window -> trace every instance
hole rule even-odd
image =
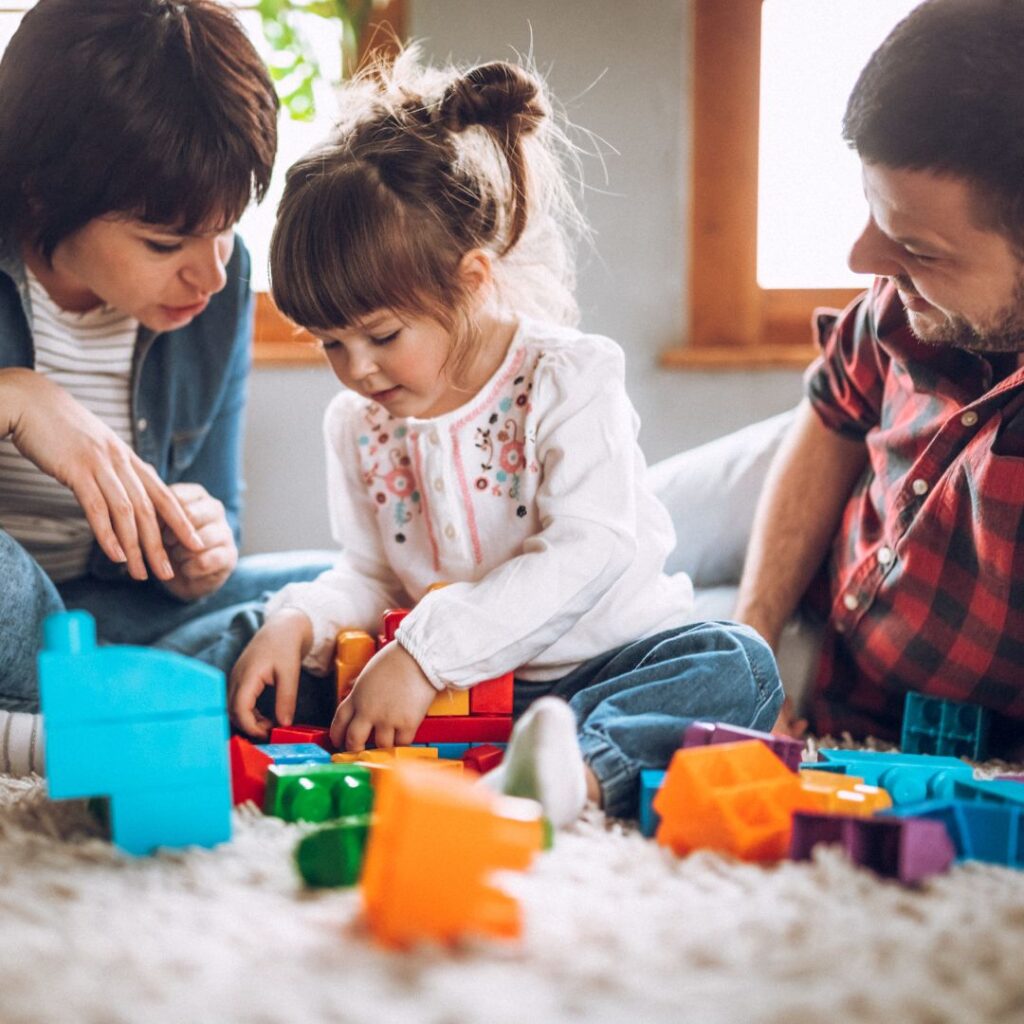
[[[694,49],[692,213],[690,257],[690,333],[685,346],[663,353],[664,365],[695,367],[805,366],[814,355],[809,324],[815,306],[843,306],[869,283],[846,269],[845,256],[866,215],[859,180],[859,161],[840,139],[840,122],[846,99],[864,62],[889,31],[920,0],[724,0],[694,0]]]

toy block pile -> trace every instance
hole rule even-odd
[[[978,859],[1024,869],[1024,788],[1016,778],[977,779],[971,765],[943,751],[983,759],[988,718],[982,709],[912,694],[907,697],[903,752],[889,753],[832,749],[819,750],[819,762],[800,764],[800,742],[719,723],[695,723],[688,728],[666,772],[643,771],[640,780],[640,828],[682,856],[698,848],[716,849],[746,860],[808,859],[818,843],[840,843],[854,863],[905,883],[915,883],[949,867],[955,860]]]

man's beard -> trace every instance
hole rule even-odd
[[[955,347],[977,352],[1024,352],[1024,271],[1017,278],[1011,302],[996,314],[991,324],[983,329],[975,328],[962,317],[936,310],[943,318],[943,322],[921,328],[915,326],[913,313],[907,311],[908,325],[917,339],[927,344],[945,347]],[[912,295],[917,294],[909,278],[895,275],[892,279],[902,292]]]

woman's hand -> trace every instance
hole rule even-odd
[[[266,686],[276,686],[275,717],[280,725],[292,725],[302,661],[312,644],[312,623],[305,614],[295,609],[284,609],[266,621],[244,650],[231,673],[228,688],[228,706],[230,718],[237,728],[251,736],[267,739],[274,723],[256,709],[256,701]]]
[[[179,483],[170,485],[170,490],[179,501],[202,542],[202,549],[195,550],[182,544],[168,526],[163,529],[163,539],[175,575],[163,585],[176,596],[184,600],[192,600],[208,595],[220,588],[237,566],[238,550],[222,503],[211,495],[199,483]]]
[[[162,538],[161,521],[182,546],[197,553],[205,546],[178,499],[152,467],[146,463],[103,422],[74,399],[65,390],[34,371],[22,367],[0,370],[0,436],[10,436],[17,450],[45,473],[70,489],[81,506],[101,548],[112,561],[126,564],[132,578],[147,579],[147,564],[157,578],[167,581],[175,574]]]
[[[395,640],[375,654],[357,679],[352,691],[338,707],[331,726],[331,741],[337,748],[357,751],[365,749],[372,732],[377,748],[411,745],[417,730],[438,692],[426,677],[413,657]]]

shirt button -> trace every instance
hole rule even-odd
[[[456,532],[454,527],[452,524],[448,524],[445,528],[444,532],[446,537],[450,540],[455,538]]]
[[[439,436],[436,431],[432,431],[429,436],[430,442],[434,445],[439,445]]]
[[[876,552],[877,561],[883,566],[888,566],[894,561],[895,555],[892,549],[888,547],[882,547]]]
[[[964,412],[960,418],[961,424],[966,427],[973,427],[978,421],[978,415],[976,411],[970,410]]]
[[[929,489],[929,485],[927,481],[921,478],[918,478],[913,481],[911,486],[913,491],[916,495],[921,496],[927,493]]]
[[[137,422],[137,427],[138,431],[143,432],[147,429],[148,425],[148,420],[145,418],[140,418]]]
[[[434,479],[434,487],[436,491],[440,492],[444,490],[444,481],[440,478]]]
[[[843,603],[846,609],[853,611],[858,607],[859,601],[856,595],[848,592],[843,597]]]

